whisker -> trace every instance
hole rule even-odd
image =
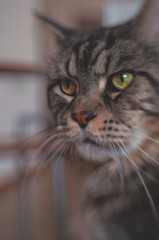
[[[134,143],[136,148],[138,149],[145,155],[152,160],[155,164],[159,165],[159,164],[155,159],[150,156],[152,155],[150,155],[141,148],[138,146],[137,145],[137,144],[135,144],[135,143],[131,138],[128,139],[133,143],[133,145]]]
[[[29,173],[32,168],[32,161],[33,163],[35,159],[36,161],[36,159],[40,153],[43,148],[51,141],[54,139],[56,139],[54,138],[58,135],[57,131],[56,134],[54,134],[50,137],[45,140],[43,144],[41,144],[41,146],[39,148],[32,157],[30,163],[29,167],[26,169],[25,175],[23,179],[23,182],[25,182],[27,177]],[[39,170],[39,167],[38,168]]]
[[[149,191],[141,174],[137,166],[131,156],[123,143],[121,139],[119,139],[120,142],[123,147],[123,148],[120,146],[121,145],[117,143],[121,150],[122,151],[124,152],[124,156],[126,153],[127,158],[135,171],[144,188],[148,198],[150,205],[152,209],[153,214],[156,221],[158,222],[159,218],[154,202]],[[122,149],[124,148],[124,150]]]
[[[154,142],[159,144],[159,140],[156,139],[151,137],[145,133],[141,132],[140,131],[140,135]],[[139,130],[136,126],[135,129]]]
[[[45,140],[43,144],[41,144],[41,145],[37,151],[35,153],[31,159],[32,161],[36,159],[41,150],[51,141],[55,139],[56,136],[57,138],[58,133],[56,133],[54,134],[46,140]]]
[[[65,144],[61,144],[56,150],[55,153],[54,151],[52,155],[51,153],[51,156],[46,160],[48,161],[44,162],[43,167],[47,167],[45,166],[49,165],[49,163],[53,161],[58,155],[61,151],[64,152],[62,151],[64,148]]]
[[[66,153],[68,150],[69,145],[66,144],[68,142],[65,142],[65,146],[63,153],[63,155],[66,155]]]
[[[40,158],[41,159],[47,159],[51,153],[55,150],[58,145],[62,144],[63,140],[64,142],[66,138],[64,137],[59,138],[61,139],[57,139],[52,143],[50,143],[50,144],[44,153]],[[38,161],[41,162],[41,160]]]
[[[140,133],[148,139],[153,141],[154,142],[159,144],[159,140],[156,139],[151,137],[146,134]]]
[[[142,169],[139,165],[138,168],[140,171],[141,172],[148,178],[150,179],[159,185],[159,183],[158,179],[149,174],[148,172],[144,171],[144,169]],[[134,155],[136,155],[135,152]]]
[[[64,144],[63,143],[65,140],[64,136],[62,139],[59,139],[52,143],[47,150],[47,152],[40,158],[44,159],[42,161],[40,160],[38,165],[39,167],[38,169],[42,168],[47,166],[47,162],[51,160],[49,159],[53,159],[56,158],[56,157]]]
[[[31,136],[30,136],[23,141],[25,142],[21,145],[19,150],[18,151],[18,152],[22,152],[25,148],[28,143],[35,138],[41,135],[42,138],[42,135],[46,136],[47,138],[50,134],[51,136],[54,131],[50,132],[47,132],[48,129],[49,131],[50,127],[47,128],[46,128],[42,130]]]
[[[59,146],[53,154],[49,153],[50,157],[49,155],[49,158],[45,158],[44,160],[39,163],[41,164],[38,164],[38,167],[36,172],[37,172],[34,178],[35,182],[39,174],[39,172],[40,170],[45,168],[54,160],[55,160],[63,148],[64,146],[64,144],[63,144]]]
[[[159,183],[158,179],[152,176],[141,168],[139,167],[138,167],[140,171],[141,172],[148,178],[155,182],[158,186],[159,184]]]
[[[112,153],[114,161],[115,161],[116,166],[118,170],[119,176],[120,176],[121,188],[122,192],[124,192],[124,184],[123,173],[121,163],[118,155],[114,145],[113,143],[108,140],[110,139],[107,139],[111,153]]]
[[[124,178],[122,164],[120,160],[119,156],[114,144],[113,143],[112,141],[112,145],[114,149],[115,155],[116,153],[117,163],[119,168],[119,172],[121,181],[121,189],[123,193],[124,191],[125,186],[124,182]]]

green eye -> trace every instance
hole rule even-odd
[[[113,85],[117,88],[117,89],[122,90],[126,89],[129,84],[131,83],[134,78],[134,75],[130,73],[124,72],[126,73],[121,73],[114,76],[112,80]]]
[[[62,80],[60,84],[60,87],[63,93],[70,96],[74,96],[76,94],[77,86],[75,82],[71,80],[67,79],[63,80]]]

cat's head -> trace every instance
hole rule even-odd
[[[127,156],[134,152],[141,156],[142,151],[153,149],[151,138],[159,137],[159,46],[155,43],[157,32],[159,26],[156,12],[153,9],[155,1],[150,1],[153,6],[145,9],[145,15],[142,14],[135,19],[123,25],[111,28],[101,28],[85,32],[69,30],[46,18],[41,16],[50,26],[57,38],[58,50],[55,54],[51,55],[47,69],[48,83],[48,100],[50,109],[53,115],[53,119],[55,128],[68,144],[73,147],[74,152],[87,160],[106,161],[111,158],[119,158],[122,156]]]

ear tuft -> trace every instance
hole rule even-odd
[[[42,14],[36,11],[35,10],[34,15],[48,26],[56,35],[62,39],[66,37],[71,36],[75,31],[76,30],[72,30],[62,26],[49,18],[48,18]]]

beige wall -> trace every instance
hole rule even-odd
[[[0,0],[0,33],[1,31],[0,38],[0,61],[11,61],[9,62],[16,61],[20,62],[28,63],[36,61],[33,43],[34,39],[33,16],[32,13],[35,6],[35,0]]]
[[[83,29],[96,27],[102,24],[102,6],[105,1],[103,0],[43,0],[43,4],[45,11],[46,14],[61,23],[66,25],[70,27],[82,28]]]
[[[35,43],[36,35],[35,18],[33,15],[33,11],[36,5],[36,0],[0,0],[0,64],[11,65],[17,64],[18,67],[20,64],[29,66],[32,64],[39,62],[39,55],[36,49],[36,41]],[[6,141],[15,140],[13,134],[15,130],[15,125],[18,119],[22,114],[27,113],[34,113],[39,111],[43,111],[46,106],[46,91],[45,87],[38,77],[30,75],[20,74],[11,74],[7,75],[0,72],[0,110],[1,114],[0,123],[0,142]]]

